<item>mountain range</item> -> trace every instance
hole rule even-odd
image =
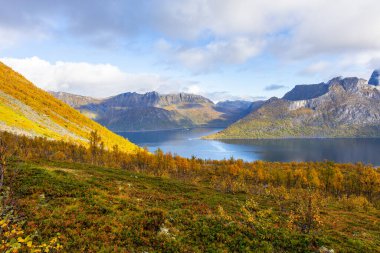
[[[215,104],[210,100],[202,96],[198,95],[184,93],[172,94],[160,94],[156,92],[150,92],[142,94],[128,92],[104,99],[98,99],[61,92],[51,92],[52,95],[77,109],[85,115],[110,129],[115,132],[132,131],[164,130],[171,129],[199,127],[226,127],[249,113],[253,102],[245,101],[225,101]]]
[[[380,99],[379,70],[375,70],[368,81],[355,77],[336,77],[327,82],[307,85],[297,85],[281,98],[274,97],[264,101],[249,102],[245,101],[226,101],[215,103],[203,96],[183,93],[175,94],[160,94],[156,92],[141,94],[128,92],[107,98],[101,99],[60,92],[45,92],[5,65],[0,62],[0,130],[31,136],[37,136],[60,140],[88,143],[89,132],[97,130],[105,142],[106,147],[111,148],[115,145],[126,151],[134,150],[138,147],[125,139],[111,132],[159,130],[198,127],[225,127],[227,129],[204,138],[213,139],[288,138],[317,137],[380,137]]]
[[[332,79],[326,83],[322,83],[309,85],[297,85],[282,98],[278,98],[274,97],[266,101],[260,106],[253,110],[245,117],[230,126],[222,131],[207,137],[209,139],[233,139],[266,138],[339,137],[380,137],[380,98],[379,71],[375,70],[368,82],[363,79],[355,77],[350,77],[346,78],[338,77]]]
[[[105,147],[109,149],[116,145],[122,150],[126,152],[134,152],[138,147],[122,137],[113,133],[106,128],[86,117],[76,110],[54,97],[50,94],[38,88],[22,76],[5,65],[0,62],[0,127],[1,131],[6,131],[21,135],[33,137],[42,137],[53,140],[60,140],[88,145],[89,133],[96,130],[104,142]]]

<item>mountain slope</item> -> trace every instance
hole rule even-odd
[[[106,126],[114,131],[118,132],[122,132],[126,130],[133,130],[138,129],[139,131],[143,131],[152,130],[151,126],[154,126],[154,129],[158,130],[175,128],[192,127],[193,125],[192,121],[175,111],[169,111],[161,108],[151,107],[137,107],[133,108],[128,108],[121,110],[115,110],[103,115],[109,115],[96,119],[99,123]]]
[[[225,139],[244,138],[279,138],[302,137],[380,137],[380,92],[376,86],[369,85],[366,80],[357,78],[342,78],[338,77],[331,80],[327,83],[312,85],[303,87],[298,85],[291,91],[285,95],[284,99],[273,98],[267,101],[258,109],[252,112],[246,117],[229,127],[225,130],[207,138]],[[327,91],[322,93],[321,89],[325,89],[324,86],[327,86]],[[315,94],[323,94],[319,96]]]
[[[117,144],[121,150],[128,152],[134,152],[138,147],[122,137],[115,134],[93,121],[89,119],[71,107],[57,99],[48,93],[38,88],[19,74],[0,62],[0,129],[11,132],[31,136],[39,136],[59,140],[72,141],[84,144],[88,143],[89,132],[96,130],[102,138],[107,148],[111,148]]]
[[[95,120],[105,126],[114,131],[134,131],[157,130],[197,127],[224,127],[247,115],[251,102],[243,101],[236,102],[231,100],[228,107],[221,104],[215,105],[212,101],[199,95],[183,93],[175,94],[160,94],[156,92],[150,92],[143,94],[128,92],[105,99],[99,100],[92,100],[86,97],[65,93],[63,97],[60,93],[52,93],[53,95],[77,109],[87,116]],[[232,103],[235,103],[232,107]]]

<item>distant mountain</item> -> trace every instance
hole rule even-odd
[[[76,95],[64,92],[57,92],[49,91],[53,96],[64,102],[72,107],[79,107],[83,105],[92,104],[96,104],[101,102],[103,100],[99,99],[96,99],[91,97],[85,96]]]
[[[180,94],[173,94],[159,95],[160,99],[157,105],[162,107],[169,106],[175,104],[195,104],[193,105],[200,104],[208,104],[213,105],[212,101],[204,97],[199,95],[183,93],[178,93]]]
[[[338,79],[342,79],[339,77],[337,77],[333,79],[326,83],[313,84],[305,85],[297,85],[290,91],[284,95],[283,99],[294,101],[311,99],[319,97],[327,93],[328,92],[332,82],[336,81]],[[374,70],[368,82],[369,85],[373,85],[375,86],[379,85],[379,76],[380,70]],[[349,80],[351,79],[346,79]]]
[[[132,131],[156,130],[169,129],[174,129],[188,127],[193,127],[194,125],[190,119],[186,117],[175,111],[171,111],[160,108],[154,107],[136,107],[132,108],[128,108],[121,110],[111,110],[104,114],[106,116],[98,118],[98,122],[103,125],[114,131],[118,132],[122,132],[127,130]]]
[[[226,112],[230,111],[231,112],[235,111],[248,110],[252,104],[252,102],[240,100],[238,100],[232,101],[228,100],[226,101],[222,101],[217,103],[215,107],[221,111]]]
[[[231,116],[231,123],[232,123],[242,118],[247,115],[252,111],[256,109],[256,107],[261,105],[264,101],[257,101],[253,102],[240,100],[231,101],[227,100],[227,101],[218,102],[215,106],[216,110],[217,110]]]
[[[160,94],[156,92],[150,92],[142,94],[128,92],[105,99],[94,99],[67,93],[52,93],[53,95],[71,105],[87,116],[95,120],[101,124],[114,131],[136,131],[159,130],[198,127],[225,127],[248,114],[252,102],[242,101],[228,101],[221,103],[215,104],[210,100],[202,96],[198,95],[184,93],[174,94]]]
[[[84,116],[76,110],[57,99],[48,93],[38,88],[19,74],[0,62],[0,130],[33,137],[45,137],[49,139],[61,140],[84,144],[88,144],[88,139],[91,131],[96,129],[104,142],[106,147],[111,149],[114,145],[118,145],[121,151],[134,152],[138,147],[122,137],[113,133],[104,127]]]
[[[366,80],[354,77],[350,78],[345,78],[337,77],[325,83],[310,85],[299,85],[285,95],[282,99],[272,98],[253,111],[244,118],[233,124],[226,129],[218,133],[207,138],[225,139],[246,138],[280,138],[303,137],[380,137],[380,89],[372,84],[369,84]]]

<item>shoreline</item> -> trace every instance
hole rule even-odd
[[[206,126],[204,127],[198,127],[180,128],[162,129],[153,130],[149,130],[131,131],[115,131],[113,132],[117,134],[122,133],[137,133],[154,132],[170,131],[181,130],[185,130],[202,129],[220,129],[222,130],[226,128],[218,127],[210,127]]]
[[[201,137],[201,139],[208,140],[289,140],[308,139],[332,139],[330,140],[337,139],[380,139],[380,136],[366,137],[367,136],[359,137],[307,137],[309,136],[301,137],[283,137],[263,138],[207,138],[207,136],[203,136],[205,137]]]

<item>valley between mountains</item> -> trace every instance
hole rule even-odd
[[[380,100],[379,71],[374,71],[369,81],[356,77],[336,77],[325,83],[305,85],[297,85],[281,98],[274,97],[264,101],[225,101],[214,103],[203,96],[183,93],[162,95],[155,92],[141,94],[128,92],[104,99],[98,99],[61,92],[51,92],[51,94],[75,108],[85,115],[116,132],[179,129],[198,127],[214,127],[227,129],[209,136],[204,139],[254,139],[277,138],[363,137],[380,137]]]
[[[61,92],[51,92],[52,95],[77,109],[83,114],[105,126],[115,132],[132,131],[162,130],[201,127],[213,127],[224,128],[246,115],[251,111],[252,103],[248,101],[225,101],[214,104],[211,100],[199,95],[182,93],[176,94],[160,94],[156,92],[150,92],[142,94],[128,92],[104,99],[98,99]]]
[[[377,136],[379,92],[376,85],[359,78],[336,78],[325,84],[297,86],[282,99],[274,98],[262,102],[230,101],[215,103],[199,95],[185,94],[163,95],[153,92],[145,94],[128,93],[105,99],[97,99],[63,93],[53,94],[69,104],[40,89],[4,64],[0,64],[0,224],[0,251],[10,252],[336,252],[377,252],[380,247],[379,231],[380,177],[379,170],[371,165],[325,162],[290,162],[284,163],[259,161],[249,162],[234,158],[219,160],[182,157],[159,149],[154,152],[148,152],[109,130],[145,130],[159,128],[186,128],[196,126],[230,126],[214,137],[257,138],[309,135],[339,136],[343,133],[347,135]]]
[[[324,137],[380,137],[380,100],[379,71],[374,71],[369,81],[355,77],[336,77],[325,83],[306,85],[297,85],[281,98],[274,97],[264,101],[223,101],[216,103],[200,95],[182,93],[176,94],[160,94],[156,92],[141,94],[128,92],[111,97],[100,99],[60,92],[46,92],[36,87],[20,75],[1,63],[0,75],[1,79],[0,96],[1,108],[0,123],[4,130],[31,136],[38,136],[62,140],[77,140],[85,143],[90,130],[97,130],[104,137],[105,145],[110,148],[116,144],[129,151],[138,148],[126,140],[111,132],[148,131],[202,127],[226,128],[219,132],[203,138],[210,139],[246,139]],[[94,123],[91,119],[96,120],[99,124]]]

